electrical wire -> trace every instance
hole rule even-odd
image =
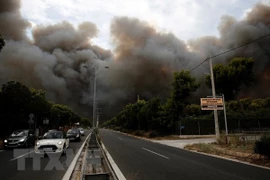
[[[258,38],[253,40],[241,45],[230,49],[219,54],[212,56],[211,58],[214,58],[222,55],[227,53],[231,51],[233,51],[240,48],[255,42],[267,37],[268,36],[270,36],[270,32],[269,34],[267,34]],[[203,61],[190,70],[190,72],[191,72],[199,67],[208,60],[210,59],[210,57],[207,58]]]

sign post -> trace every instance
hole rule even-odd
[[[225,124],[226,140],[226,145],[228,141],[227,136],[228,136],[227,119],[226,112],[225,101],[224,94],[221,95],[223,96],[215,96],[215,98],[212,96],[207,96],[207,98],[201,98],[201,109],[204,110],[224,110],[224,118]]]

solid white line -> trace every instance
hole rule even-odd
[[[268,167],[255,164],[250,163],[245,161],[234,159],[226,157],[218,156],[219,155],[210,154],[202,152],[191,150],[183,149],[190,152],[199,154],[207,156],[214,157],[216,158],[225,160],[239,163],[247,165],[261,168],[265,169],[270,170],[270,168]]]
[[[80,155],[84,146],[85,146],[86,141],[87,141],[91,134],[91,132],[87,137],[82,145],[76,154],[73,160],[69,166],[65,174],[62,179],[63,180],[69,180],[75,167],[75,166]]]
[[[150,150],[145,148],[141,148],[144,150],[152,153],[164,158],[169,160],[170,158],[163,155]]]
[[[112,165],[113,171],[114,171],[116,175],[119,180],[126,180],[126,179],[117,165],[107,150],[103,143],[101,143],[101,145],[104,151],[105,152],[109,162],[110,162],[111,167]]]
[[[34,150],[29,152],[14,158],[9,161],[11,161],[16,160],[25,156],[33,152],[34,152]]]

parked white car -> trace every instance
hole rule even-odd
[[[65,137],[63,132],[61,131],[48,131],[50,132],[45,133],[42,139],[38,140],[35,145],[35,153],[41,154],[48,153],[58,153],[65,154],[66,152],[66,150],[69,146],[69,139]]]

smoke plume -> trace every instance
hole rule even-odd
[[[185,42],[179,39],[172,34],[160,32],[146,22],[137,19],[125,17],[116,17],[112,20],[110,29],[112,38],[115,48],[112,52],[92,44],[91,39],[98,36],[98,30],[95,24],[88,22],[83,22],[77,27],[66,21],[51,25],[38,25],[32,30],[33,40],[28,39],[26,31],[31,24],[20,15],[20,0],[9,0],[0,2],[0,32],[6,41],[6,45],[0,53],[0,85],[12,80],[19,81],[27,85],[27,86],[46,90],[48,99],[58,103],[64,103],[82,115],[90,117],[93,97],[93,82],[94,68],[97,68],[97,97],[98,107],[102,108],[103,114],[110,115],[117,113],[125,103],[135,102],[138,95],[143,98],[148,99],[155,96],[165,98],[169,95],[173,72],[183,69],[191,69],[210,55],[214,55],[248,42],[263,35],[270,33],[270,6],[262,4],[256,4],[243,20],[238,20],[228,15],[222,16],[218,29],[221,37],[203,37]],[[232,58],[237,56],[246,57],[253,57],[255,61],[254,71],[258,79],[258,84],[244,92],[245,96],[261,97],[269,95],[267,91],[270,77],[269,53],[270,47],[270,38],[266,38],[260,41],[214,59],[214,63],[226,63]],[[205,72],[209,72],[207,62],[192,72],[196,77],[201,78]],[[207,90],[201,88],[197,95],[207,95]]]

